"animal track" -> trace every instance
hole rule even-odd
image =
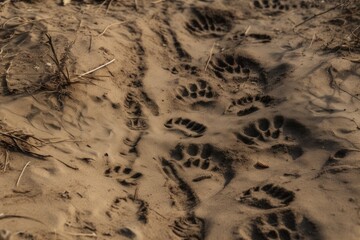
[[[143,116],[142,106],[141,105],[135,94],[135,93],[130,91],[126,96],[125,100],[124,101],[124,108],[127,114],[127,116],[126,125],[129,129],[138,131],[142,130],[146,130],[148,127],[147,119]]]
[[[173,180],[176,185],[175,187],[169,187],[171,193],[187,211],[193,209],[198,204],[200,200],[210,197],[225,187],[231,180],[234,176],[234,172],[232,168],[232,159],[226,155],[223,151],[217,149],[209,144],[200,145],[192,144],[185,146],[179,143],[174,149],[170,151],[170,158],[161,158],[162,168],[167,177]],[[214,184],[209,185],[209,181]]]
[[[131,205],[135,205],[136,209],[137,220],[145,224],[148,222],[148,212],[149,204],[143,200],[136,198],[133,196],[129,195],[128,197],[119,197],[114,200],[112,205],[111,207],[116,210],[119,209],[124,209],[124,207],[122,205],[126,204]],[[108,214],[111,218],[111,214],[109,212]],[[131,208],[130,205],[129,208]]]
[[[142,116],[142,112],[141,105],[137,99],[136,95],[132,92],[130,91],[126,96],[125,100],[124,101],[124,106],[128,115],[133,116]]]
[[[142,133],[131,131],[130,131],[128,135],[123,139],[124,147],[122,152],[120,152],[120,154],[125,155],[132,155],[136,157],[138,157],[138,155],[137,146],[140,141],[142,137]]]
[[[331,155],[325,163],[324,162],[323,168],[334,166],[346,165],[349,166],[354,165],[356,162],[360,155],[360,153],[359,155],[360,150],[354,149],[341,149],[337,151],[332,155]]]
[[[299,157],[303,154],[303,150],[298,146],[293,144],[289,144],[289,142],[294,142],[293,136],[299,137],[303,137],[308,134],[308,130],[304,126],[298,122],[292,119],[286,119],[280,115],[276,115],[272,121],[266,118],[258,119],[255,123],[251,123],[242,128],[242,132],[236,134],[238,139],[247,145],[253,145],[257,147],[261,147],[270,148],[275,152],[287,152],[295,159]],[[289,133],[289,137],[284,134],[284,127],[286,127],[287,133]]]
[[[170,69],[171,68],[163,68],[169,71],[173,74],[176,75],[176,74],[185,75],[191,75],[198,76],[200,71],[199,67],[192,65],[191,65],[187,63],[181,63],[174,66]]]
[[[173,29],[168,20],[163,18],[162,20],[157,22],[160,24],[153,26],[155,27],[151,29],[158,37],[160,41],[159,43],[164,46],[166,46],[166,54],[170,54],[169,53],[180,60],[180,62],[190,62],[192,58],[188,52],[183,48],[182,44],[179,40],[175,31],[171,30]]]
[[[267,85],[266,74],[260,64],[249,58],[236,54],[223,54],[215,56],[214,57],[210,64],[210,67],[216,76],[226,82],[244,83],[245,82],[251,83],[254,82],[261,86]]]
[[[216,95],[209,83],[204,80],[200,79],[199,78],[196,82],[190,83],[186,86],[182,85],[176,90],[177,94],[176,93],[176,98],[180,100],[188,102],[192,104],[205,103],[210,103],[214,101],[215,101]]]
[[[9,231],[4,229],[0,229],[0,240],[10,240],[12,233]]]
[[[245,134],[238,133],[237,135],[238,139],[248,145],[255,145],[257,144],[255,139],[259,140],[257,141],[267,142],[271,140],[275,140],[279,138],[282,132],[282,128],[284,124],[285,118],[279,115],[274,117],[273,121],[271,121],[265,118],[258,119],[255,123],[252,123],[248,125],[243,128],[243,133]]]
[[[207,179],[212,176],[208,174],[205,178],[203,172],[221,175],[225,180],[224,185],[229,183],[233,177],[233,171],[231,167],[232,160],[228,158],[225,154],[209,144],[200,145],[194,144],[190,144],[186,146],[179,144],[170,152],[170,156],[176,162],[182,166],[187,169],[192,169],[196,172],[193,173],[199,172],[201,174],[194,174],[198,175],[190,181],[194,182],[198,182]]]
[[[205,236],[205,225],[204,220],[201,219],[193,215],[190,215],[185,217],[175,220],[173,225],[171,226],[172,228],[173,233],[179,237],[180,239],[187,240],[203,240]]]
[[[188,52],[183,48],[181,43],[179,41],[175,32],[169,29],[168,28],[169,33],[171,36],[174,47],[178,56],[180,60],[185,61],[190,61],[192,58]]]
[[[241,203],[253,207],[261,209],[269,209],[283,207],[287,206],[294,201],[295,197],[295,193],[284,188],[273,184],[265,184],[267,185],[253,187],[243,192],[241,196],[237,200]]]
[[[104,102],[105,101],[109,103],[110,103],[111,107],[114,109],[118,109],[120,108],[120,104],[115,102],[112,102],[108,97],[106,94],[104,94],[100,97],[101,96],[91,96],[91,99],[96,103],[100,104]]]
[[[126,125],[129,129],[137,131],[144,130],[148,129],[148,124],[146,119],[142,118],[128,118],[126,122]]]
[[[278,212],[275,212],[259,216],[253,219],[238,228],[234,232],[236,239],[247,240],[268,240],[272,239],[287,240],[293,240],[302,239],[317,240],[321,239],[320,234],[315,224],[302,214],[295,212],[289,209]]]
[[[120,165],[116,165],[116,166],[108,168],[105,170],[104,175],[107,177],[115,177],[119,183],[125,186],[136,185],[137,185],[137,181],[141,178],[142,178],[143,174],[139,172],[134,172],[132,168],[128,167],[125,167]]]
[[[304,151],[303,150],[300,146],[296,145],[278,144],[271,146],[271,150],[274,154],[275,153],[289,154],[292,158],[294,160],[298,158],[303,155]]]
[[[165,123],[164,126],[169,129],[172,130],[180,131],[182,133],[186,136],[191,137],[200,137],[203,135],[207,128],[203,124],[199,123],[196,122],[186,118],[172,118]]]
[[[224,35],[232,29],[232,22],[233,16],[229,12],[211,9],[209,8],[200,9],[196,8],[192,8],[191,13],[192,17],[186,24],[186,29],[192,34],[204,37],[219,37]]]
[[[272,11],[288,11],[294,9],[299,9],[299,8],[303,9],[307,9],[316,7],[320,7],[319,6],[316,2],[317,1],[297,1],[277,0],[254,0],[253,3],[254,7],[260,9]]]
[[[274,100],[275,99],[270,96],[266,95],[257,95],[255,96],[251,96],[243,97],[239,99],[235,100],[233,100],[231,104],[226,111],[226,113],[233,112],[235,108],[238,116],[243,116],[251,114],[263,108],[269,107],[274,101]]]
[[[129,239],[134,239],[136,238],[136,234],[130,229],[125,227],[126,228],[122,228],[118,231],[118,235],[119,234],[128,238]]]
[[[163,158],[161,160],[162,169],[168,177],[174,181],[177,186],[177,188],[182,192],[178,193],[177,189],[172,188],[171,186],[170,191],[171,192],[175,195],[175,197],[179,199],[185,210],[190,210],[195,207],[198,203],[199,201],[198,197],[191,187],[189,185],[184,179],[180,177],[176,168],[172,162]]]
[[[236,33],[229,39],[234,41],[243,40],[249,40],[252,42],[262,43],[266,43],[271,42],[272,38],[270,35],[264,34],[252,33],[245,35],[245,33],[243,32],[240,32]]]

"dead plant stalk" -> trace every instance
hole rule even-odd
[[[5,150],[5,160],[4,165],[3,172],[6,172],[7,166],[8,164],[9,154],[8,150]]]
[[[212,57],[214,48],[216,44],[216,42],[214,42],[211,49],[209,53],[209,56],[205,67],[204,69],[205,73],[207,69]]]
[[[15,186],[18,187],[18,186],[23,175],[25,171],[25,170],[27,167],[31,162],[32,161],[28,161],[23,168],[18,178]]]

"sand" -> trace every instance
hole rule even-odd
[[[16,1],[2,0],[0,4],[0,67],[1,83],[0,106],[0,239],[144,239],[214,239],[263,240],[267,239],[360,240],[360,18],[359,1],[340,3],[336,1],[234,0],[123,0],[57,2],[53,0]]]

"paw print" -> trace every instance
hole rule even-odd
[[[201,9],[197,8],[191,8],[191,19],[186,23],[186,27],[189,32],[195,35],[203,37],[220,37],[224,35],[232,29],[232,22],[233,16],[229,12],[217,10],[206,8]]]
[[[239,202],[248,206],[260,209],[270,209],[274,208],[285,207],[289,205],[290,203],[294,201],[295,197],[295,193],[284,188],[280,186],[271,183],[261,186],[257,186],[249,189],[243,192],[241,196],[237,199]]]
[[[228,184],[231,180],[233,176],[233,171],[231,167],[231,159],[227,158],[225,154],[210,144],[194,144],[184,145],[178,144],[170,153],[170,157],[175,160],[178,164],[182,165],[187,173],[192,176],[192,182],[199,182],[203,180],[210,179],[214,176],[220,177],[222,180],[224,185]]]
[[[175,220],[173,225],[171,226],[172,228],[173,233],[181,239],[185,240],[190,239],[204,239],[204,230],[205,225],[204,220],[197,217],[193,215],[188,215],[190,216],[183,217],[176,220]]]
[[[288,153],[293,159],[297,159],[299,157],[303,155],[303,150],[297,143],[297,138],[300,139],[304,137],[304,135],[308,134],[308,130],[300,123],[295,120],[291,119],[285,119],[282,115],[277,115],[271,120],[264,118],[259,119],[255,122],[244,126],[240,132],[236,133],[237,139],[247,145],[251,146],[255,148],[267,149],[271,149],[275,153],[280,152],[284,153]],[[287,121],[286,128],[288,135],[284,134],[284,128]]]
[[[126,125],[129,129],[137,131],[146,130],[148,127],[148,122],[142,111],[142,107],[137,97],[134,93],[130,91],[126,96],[125,100],[124,101],[124,108],[126,112],[127,116]]]
[[[191,120],[186,118],[172,118],[167,121],[164,125],[167,129],[172,130],[178,131],[185,135],[185,136],[192,137],[201,137],[205,132],[207,128],[206,126],[200,123]]]
[[[209,66],[216,76],[226,82],[244,83],[245,82],[251,83],[254,82],[258,84],[259,86],[263,86],[267,83],[265,71],[262,68],[259,63],[247,57],[242,56],[237,54],[219,54],[214,57]]]
[[[148,124],[147,119],[142,118],[138,118],[134,117],[136,118],[128,118],[126,122],[126,126],[130,129],[135,131],[139,131],[148,129]]]
[[[192,104],[203,103],[209,103],[214,101],[216,96],[216,94],[213,90],[212,88],[207,81],[200,79],[199,78],[196,82],[190,83],[186,85],[182,85],[176,90],[177,94],[176,93],[176,98],[183,101],[188,102]]]
[[[234,234],[238,239],[245,240],[250,240],[257,239],[266,240],[275,239],[282,240],[303,239],[316,240],[321,239],[320,233],[318,230],[316,225],[305,216],[290,209],[274,212],[263,215],[256,217],[238,228],[235,229]]]
[[[137,181],[142,178],[143,174],[139,172],[134,172],[132,168],[128,167],[125,167],[120,165],[116,165],[116,166],[108,168],[105,170],[104,174],[106,177],[115,178],[116,178],[119,183],[125,186],[136,185],[137,185]]]
[[[231,104],[226,111],[228,113],[236,111],[237,116],[245,116],[253,113],[263,108],[267,108],[273,104],[275,100],[271,96],[267,95],[258,95],[260,94],[253,96],[249,96],[243,97],[239,99],[233,100]]]
[[[280,12],[288,11],[294,9],[299,9],[299,8],[303,9],[307,9],[319,7],[319,4],[316,3],[316,1],[308,1],[304,0],[300,1],[277,0],[254,0],[253,2],[253,6],[258,9],[265,10],[273,12],[273,11]]]
[[[282,133],[282,129],[284,122],[285,118],[282,116],[275,116],[272,122],[266,118],[264,118],[258,119],[255,123],[251,123],[243,128],[243,133],[238,133],[237,135],[238,139],[248,145],[255,145],[260,144],[257,142],[268,142],[277,141]]]
[[[244,31],[240,31],[242,32],[238,32],[233,35],[232,36],[229,40],[237,41],[239,40],[244,41],[244,40],[255,43],[268,43],[272,41],[272,37],[270,35],[257,33],[252,33],[245,35]]]

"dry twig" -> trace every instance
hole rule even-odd
[[[137,11],[139,10],[138,5],[138,1],[136,0],[134,0],[135,8],[136,12]]]
[[[13,218],[17,218],[31,220],[39,223],[44,225],[46,224],[41,221],[31,217],[24,216],[11,214],[7,215],[3,213],[0,213],[0,220]]]
[[[48,42],[47,42],[49,45],[53,54],[53,56],[54,57],[50,56],[56,65],[58,69],[58,72],[62,74],[64,78],[67,82],[68,83],[70,83],[70,79],[68,71],[65,67],[66,72],[67,71],[65,74],[64,69],[65,65],[64,62],[60,62],[58,58],[53,44],[52,37],[48,34],[46,34],[47,39],[48,37]]]
[[[329,74],[330,82],[330,87],[334,89],[335,86],[338,90],[339,90],[347,94],[353,98],[359,101],[360,101],[360,98],[357,96],[341,88],[336,82],[333,75],[332,70],[333,72],[332,67],[329,67],[327,70],[328,76]]]
[[[214,42],[211,49],[209,53],[209,56],[205,67],[204,69],[205,73],[207,69],[212,57],[214,48],[216,43],[217,42]]]
[[[247,36],[251,28],[251,26],[250,24],[244,33],[244,36]]]
[[[54,157],[52,157],[52,158],[61,163],[67,167],[73,170],[79,170],[79,168],[77,167],[72,166],[65,162],[61,160]]]
[[[107,14],[109,10],[113,0],[110,0],[107,6],[106,13],[104,14]]]
[[[346,4],[343,3],[341,3],[327,10],[320,13],[314,15],[301,22],[295,26],[294,26],[293,30],[294,29],[302,25],[315,18],[322,15],[327,13],[340,7]]]
[[[83,77],[96,71],[107,66],[115,61],[115,59],[113,59],[108,62],[97,67],[82,74],[78,75],[78,77]]]
[[[18,186],[20,182],[21,178],[23,175],[25,171],[25,170],[27,167],[31,162],[32,161],[28,161],[24,166],[17,180],[15,187],[19,187]]]
[[[96,36],[99,37],[105,34],[105,33],[110,27],[115,25],[122,24],[126,23],[128,21],[124,21],[122,22],[114,23],[110,24],[104,28],[104,30],[98,35]]]
[[[27,134],[19,130],[9,130],[6,126],[1,120],[0,122],[0,146],[5,147],[3,148],[7,151],[11,151],[18,152],[40,159],[44,159],[48,157],[48,155],[44,155],[36,153],[32,151],[32,147],[39,150],[39,148],[43,142],[43,141],[29,134]],[[33,144],[32,141],[36,141]]]
[[[91,237],[97,237],[97,236],[95,232],[89,233],[75,233],[67,232],[69,233],[65,233],[72,236],[76,236]]]
[[[6,169],[8,164],[9,154],[8,150],[5,150],[5,160],[4,165],[3,172],[6,172]]]

